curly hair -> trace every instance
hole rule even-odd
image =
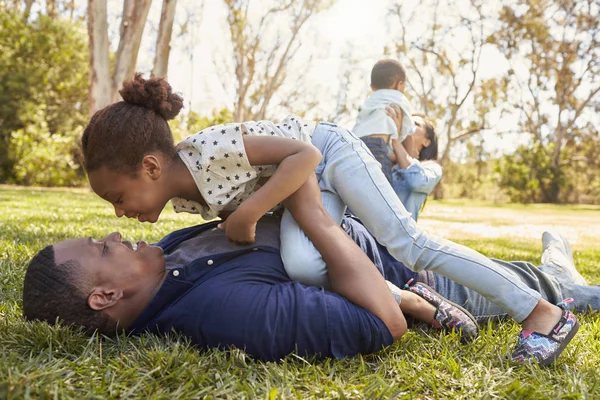
[[[87,303],[86,285],[80,273],[81,269],[79,264],[74,259],[61,264],[56,264],[53,246],[47,246],[35,255],[29,265],[25,276],[23,290],[23,315],[26,320],[34,321],[35,320],[44,321],[52,325],[61,320],[68,325],[80,326],[89,334],[97,332],[107,335],[113,335],[117,333],[118,323],[101,311],[93,310]]]
[[[374,66],[371,72],[371,85],[374,90],[393,88],[398,82],[406,80],[406,71],[403,65],[399,62],[393,59],[384,59],[377,62]]]
[[[123,87],[120,91],[123,101],[112,104],[98,111],[93,115],[82,136],[81,141],[85,169],[88,173],[104,166],[111,170],[135,176],[141,165],[142,160],[145,155],[155,152],[160,152],[171,158],[175,155],[175,149],[173,137],[167,121],[174,118],[183,107],[183,99],[180,95],[173,93],[170,85],[162,78],[143,79],[141,74],[137,73],[131,81],[124,82]]]

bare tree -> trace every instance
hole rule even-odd
[[[107,0],[89,0],[88,5],[88,28],[90,55],[90,73],[89,94],[90,112],[91,114],[111,103],[112,93],[112,81],[110,77],[109,46],[107,16]]]
[[[75,16],[76,4],[75,0],[46,0],[42,1],[38,1],[35,9],[37,13],[45,15],[53,19],[60,17],[67,17],[73,21]],[[0,6],[5,5],[14,10],[22,11],[22,16],[26,22],[29,18],[36,0],[9,0],[11,1],[0,2]]]
[[[565,178],[561,169],[570,159],[563,154],[568,141],[579,142],[587,138],[581,134],[587,129],[581,129],[597,114],[600,107],[600,84],[598,78],[600,71],[600,2],[596,0],[565,1],[545,0],[533,2],[521,0],[516,2],[506,0],[500,15],[501,26],[490,39],[504,54],[512,67],[507,77],[509,81],[508,89],[513,94],[510,101],[521,117],[520,125],[523,131],[532,137],[535,145],[541,148],[550,164],[549,173],[541,174],[537,180],[544,202],[558,202],[560,198],[561,181]]]
[[[126,79],[131,78],[134,74],[142,35],[151,3],[151,0],[124,0],[124,6],[120,29],[120,37],[119,46],[116,55],[116,59],[112,82],[113,87],[112,100],[114,102],[118,100],[118,90]]]
[[[416,95],[420,105],[421,111],[444,126],[442,136],[445,140],[445,146],[439,161],[443,165],[448,161],[453,144],[466,139],[486,128],[485,114],[477,111],[473,99],[479,83],[478,75],[482,48],[486,42],[485,28],[486,20],[483,14],[481,0],[475,0],[458,2],[451,0],[428,0],[407,14],[401,3],[394,7],[392,11],[400,23],[400,34],[396,44],[396,51],[400,59],[405,61],[410,72],[408,82],[410,89],[410,95]],[[430,15],[431,19],[422,25],[428,27],[424,35],[412,38],[409,33],[414,30],[412,25],[415,15]],[[462,40],[463,46],[457,47],[454,38],[459,35],[467,40]],[[420,13],[421,9],[428,9],[430,13]]]
[[[169,56],[171,48],[170,44],[173,28],[177,0],[163,0],[158,33],[156,44],[156,49],[152,74],[154,76],[166,78],[167,77]]]
[[[310,0],[274,2],[255,24],[249,16],[250,0],[224,0],[228,14],[227,18],[233,51],[235,82],[234,119],[238,121],[246,119],[264,119],[273,97],[286,81],[288,64],[296,54],[301,45],[298,36],[308,20],[317,13],[331,5],[331,1]],[[273,36],[273,42],[268,40]],[[287,20],[287,24],[280,23]]]
[[[57,7],[56,0],[46,0],[46,12],[47,16],[51,18],[55,18],[57,15]]]
[[[142,35],[147,18],[151,0],[124,0],[120,29],[120,38],[115,60],[115,67],[111,77],[110,70],[109,47],[107,16],[107,0],[88,0],[88,26],[90,57],[90,114],[119,99],[118,90],[125,80],[133,76],[135,69]]]
[[[479,77],[480,60],[483,48],[486,44],[487,32],[490,28],[490,10],[484,10],[486,3],[481,0],[426,0],[409,10],[400,2],[391,9],[391,13],[399,23],[400,32],[395,42],[395,51],[400,60],[404,62],[408,70],[409,97],[416,96],[420,107],[417,111],[423,112],[436,122],[438,127],[443,127],[440,133],[441,139],[445,144],[438,161],[443,166],[448,162],[454,145],[465,141],[489,127],[489,117],[491,109],[497,104],[499,91],[491,90],[497,82],[490,80],[483,84]],[[439,184],[434,193],[435,198],[443,198],[443,185]]]
[[[25,0],[25,7],[23,15],[24,20],[27,21],[31,12],[31,9],[33,5],[35,0]]]

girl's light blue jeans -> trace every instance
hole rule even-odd
[[[329,123],[320,123],[313,133],[312,142],[322,153],[322,160],[316,170],[324,206],[335,220],[341,222],[347,206],[358,216],[377,241],[386,247],[391,255],[414,271],[428,270],[444,276],[479,293],[497,305],[518,322],[525,320],[540,299],[540,294],[519,282],[513,282],[510,275],[488,258],[468,248],[426,233],[418,227],[404,207],[384,175],[380,166],[360,139],[348,130]],[[318,251],[297,224],[289,212],[285,210],[281,224],[281,254],[288,276],[307,285],[328,286],[326,265]]]

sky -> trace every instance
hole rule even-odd
[[[383,56],[385,46],[391,44],[395,32],[388,16],[391,0],[337,0],[333,7],[313,17],[302,32],[302,47],[298,54],[298,63],[291,66],[292,68],[308,69],[304,78],[307,95],[317,100],[317,104],[306,116],[321,117],[334,114],[337,94],[343,89],[354,104],[359,104],[369,93],[369,74],[373,64]],[[179,0],[169,65],[169,83],[185,96],[187,108],[204,115],[225,107],[232,108],[234,94],[231,69],[228,73],[225,66],[231,66],[226,13],[222,0],[203,0],[202,5],[196,0]],[[138,71],[147,72],[151,71],[154,54],[154,45],[162,1],[153,1],[138,58]],[[490,47],[483,50],[482,59],[481,78],[491,77],[507,69],[508,65],[502,56]],[[501,139],[491,131],[486,133],[486,148],[493,152],[509,152],[524,142],[523,135],[506,136]],[[109,0],[109,22],[113,48],[118,45],[118,16],[122,7],[122,1]],[[340,88],[340,76],[344,70],[348,53],[356,62],[350,66],[355,69],[351,86]],[[180,25],[187,15],[193,15],[194,22],[186,35],[179,35]],[[352,128],[357,109],[334,121]],[[514,129],[515,119],[499,120],[495,129],[505,131]],[[412,27],[417,33],[420,26],[418,15]],[[315,55],[309,66],[305,65],[310,52]],[[404,0],[403,5],[410,7],[416,0]],[[253,0],[256,5],[260,0]]]
[[[313,37],[318,37],[318,52],[321,53],[311,69],[311,85],[337,90],[337,83],[342,53],[351,44],[355,52],[360,52],[363,61],[361,65],[367,72],[382,53],[386,40],[386,26],[381,23],[385,18],[388,0],[370,0],[367,7],[365,0],[339,0],[332,8],[315,17],[303,31],[306,42],[299,54],[300,59],[303,53],[314,50]],[[193,59],[183,43],[175,43],[169,65],[169,82],[188,97],[192,96],[193,110],[202,113],[209,112],[213,109],[233,105],[232,93],[227,93],[220,82],[222,76],[215,66],[215,61],[220,62],[228,56],[227,28],[225,24],[226,12],[221,0],[204,0],[204,6],[195,39]],[[139,66],[151,69],[152,58],[150,52],[140,55]],[[368,91],[368,82],[363,83],[361,90]]]

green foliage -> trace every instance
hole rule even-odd
[[[494,159],[486,161],[470,161],[463,163],[458,163],[450,160],[445,164],[443,177],[444,185],[444,198],[449,199],[455,199],[462,198],[476,200],[482,200],[497,203],[504,203],[510,201],[498,184],[500,174],[496,172],[497,165],[499,161]]]
[[[233,115],[230,109],[224,108],[219,111],[213,110],[212,117],[201,116],[197,113],[193,111],[189,111],[187,115],[181,116],[181,115],[169,122],[170,127],[171,129],[176,143],[191,135],[196,133],[209,126],[218,125],[233,122]]]
[[[62,399],[105,398],[183,399],[194,398],[279,398],[334,399],[347,398],[450,399],[513,398],[517,399],[600,398],[598,367],[600,363],[600,313],[581,315],[583,323],[579,333],[554,366],[542,369],[533,365],[517,366],[507,361],[519,329],[518,324],[507,322],[482,326],[481,335],[473,344],[462,345],[457,334],[444,335],[434,331],[410,331],[396,344],[376,354],[336,360],[314,360],[291,355],[276,363],[255,361],[241,350],[219,351],[199,351],[182,338],[147,335],[109,339],[101,337],[88,338],[76,330],[23,321],[21,317],[22,282],[28,260],[44,246],[70,237],[85,236],[100,237],[118,229],[126,238],[156,241],[172,230],[200,222],[196,215],[175,214],[169,206],[156,224],[150,225],[127,219],[117,219],[109,205],[86,190],[36,190],[2,187],[0,193],[0,310],[0,399],[55,398]],[[428,227],[455,228],[449,236],[494,258],[539,261],[539,238],[531,233],[549,225],[560,225],[578,238],[574,246],[575,262],[592,285],[600,283],[598,272],[597,230],[589,228],[600,225],[599,207],[540,205],[492,207],[480,204],[430,201],[419,223]],[[470,227],[482,225],[511,234],[483,240]]]
[[[508,167],[507,171],[516,173],[518,177],[507,177],[509,186],[516,189],[522,188],[528,192],[520,196],[515,193],[513,197],[531,201],[558,202],[568,194],[563,188],[565,173],[562,169],[568,159],[566,146],[569,141],[586,139],[582,136],[598,129],[582,130],[578,128],[594,122],[594,116],[600,103],[600,82],[596,79],[600,71],[600,42],[598,38],[600,30],[600,5],[597,1],[513,0],[502,2],[497,31],[488,38],[488,43],[495,45],[506,57],[511,67],[506,78],[509,82],[504,90],[515,95],[510,97],[511,105],[520,117],[519,125],[522,131],[531,135],[537,146],[530,155],[525,154],[526,150],[522,148],[515,157],[524,159],[526,165]],[[542,164],[537,167],[531,163]]]
[[[16,183],[37,186],[80,186],[86,183],[85,176],[76,156],[80,153],[77,144],[83,129],[76,129],[69,133],[64,135],[57,133],[53,134],[49,132],[45,111],[41,109],[33,115],[33,121],[24,128],[13,132],[9,144],[9,152],[15,161],[13,167],[13,178]]]
[[[580,135],[581,139],[569,141],[565,147],[561,169],[565,176],[561,192],[561,201],[567,203],[577,203],[600,204],[600,160],[598,156],[600,153],[600,134],[597,132],[584,135]]]
[[[563,185],[564,181],[564,172],[556,168],[551,164],[551,160],[544,147],[537,143],[531,148],[528,146],[521,146],[516,150],[514,154],[504,156],[498,166],[497,171],[500,175],[499,185],[504,188],[511,201],[516,202],[528,203],[537,202],[552,202],[555,197],[555,184]]]
[[[0,14],[0,182],[9,180],[13,164],[19,162],[17,154],[10,154],[8,150],[12,131],[20,131],[17,136],[30,133],[29,124],[41,127],[39,119],[39,110],[43,108],[44,132],[38,132],[39,137],[58,134],[68,137],[73,137],[72,132],[87,121],[87,114],[88,54],[86,30],[82,24],[74,23],[67,19],[55,18],[40,15],[27,23],[20,13],[4,9]],[[57,144],[63,139],[56,139]]]

